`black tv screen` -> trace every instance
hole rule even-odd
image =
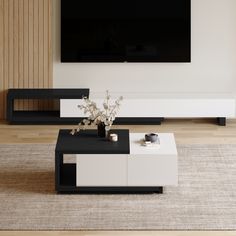
[[[191,0],[61,0],[61,61],[65,62],[191,62]]]

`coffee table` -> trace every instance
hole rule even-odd
[[[119,141],[115,143],[110,142],[104,139],[97,137],[96,130],[90,130],[82,131],[75,136],[70,135],[70,130],[60,130],[58,137],[55,153],[55,169],[56,191],[59,193],[163,193],[163,186],[178,185],[177,150],[173,134],[159,134],[161,144],[159,148],[155,147],[147,147],[141,146],[140,141],[144,136],[144,133],[129,133],[129,130],[113,130],[112,133],[117,133],[119,137]],[[63,161],[64,154],[76,154],[76,162],[68,164]]]

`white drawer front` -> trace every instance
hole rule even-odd
[[[178,185],[178,175],[177,156],[156,156],[132,155],[128,157],[128,186],[163,186]]]
[[[127,155],[102,155],[77,155],[76,170],[76,185],[79,186],[127,186]]]

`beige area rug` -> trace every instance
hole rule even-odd
[[[7,230],[236,230],[236,145],[187,145],[178,147],[179,157],[179,186],[165,188],[163,195],[154,194],[146,195],[57,195],[54,191],[54,145],[0,145],[0,230]]]

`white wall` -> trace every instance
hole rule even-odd
[[[123,94],[131,92],[140,93],[138,92],[177,93],[227,93],[231,92],[236,93],[236,0],[192,0],[192,63],[188,64],[148,63],[97,63],[87,63],[64,64],[60,63],[60,0],[54,0],[53,12],[54,16],[53,22],[54,52],[54,87],[63,88],[89,87],[93,92],[104,92],[106,89]]]

